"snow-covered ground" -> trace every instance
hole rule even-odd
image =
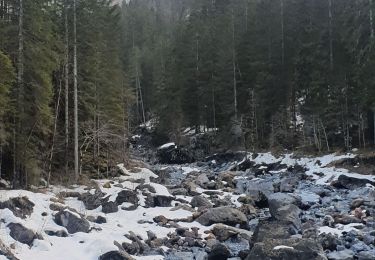
[[[96,189],[90,189],[84,186],[67,187],[54,186],[34,192],[22,190],[0,190],[0,202],[4,202],[12,198],[21,197],[26,197],[35,204],[31,215],[23,219],[16,217],[9,208],[0,209],[0,240],[21,260],[31,259],[46,260],[56,259],[85,260],[97,260],[99,256],[107,252],[120,249],[113,242],[132,242],[124,236],[131,231],[146,241],[148,237],[147,231],[151,231],[161,238],[167,237],[176,228],[158,225],[153,219],[160,215],[172,220],[191,219],[196,209],[190,210],[176,205],[181,204],[176,200],[183,200],[190,204],[193,197],[189,195],[179,195],[173,196],[168,188],[163,185],[151,181],[159,176],[149,169],[143,168],[137,168],[130,171],[122,163],[118,166],[125,175],[111,180],[105,179],[95,181],[98,189],[104,193],[108,200],[113,202],[121,191],[125,189],[137,192],[139,200],[139,206],[134,210],[124,210],[120,208],[132,205],[126,202],[114,213],[104,214],[101,206],[93,210],[86,209],[84,203],[76,197],[63,197],[58,194],[65,192],[94,193]],[[257,165],[266,165],[274,163],[280,163],[289,166],[299,165],[307,168],[306,174],[311,176],[316,185],[326,186],[341,175],[370,180],[375,182],[375,176],[352,173],[345,169],[340,169],[330,166],[335,161],[346,158],[354,158],[354,154],[337,155],[333,154],[317,157],[295,158],[292,153],[276,157],[269,153],[262,153],[251,160]],[[51,209],[51,204],[56,204],[76,211],[78,217],[87,218],[101,216],[106,218],[107,223],[99,224],[90,221],[91,232],[87,233],[80,232],[61,237],[47,235],[45,231],[59,231],[63,230],[68,233],[67,229],[55,223],[54,216],[58,211]],[[158,196],[174,197],[170,207],[146,207],[145,202],[146,198],[142,191],[136,188],[142,183],[150,185]],[[41,239],[35,239],[31,246],[16,241],[11,235],[8,227],[9,223],[18,223],[38,234]],[[343,225],[339,224],[333,227],[323,226],[319,227],[319,233],[328,233],[340,236],[345,232],[358,229],[359,225],[353,224]],[[239,194],[233,190],[220,190],[218,200],[224,200],[229,197],[230,203],[235,207],[242,207],[239,197],[244,197],[244,194]],[[177,221],[178,226],[188,228],[197,227],[202,238],[207,237],[207,233],[213,226],[204,226],[195,221]],[[318,195],[310,191],[298,191],[303,203],[318,203],[320,199]],[[208,169],[193,165],[176,166],[186,175],[203,172]],[[197,186],[196,192],[209,199],[210,193],[216,191]],[[133,256],[137,259],[163,259],[162,254],[152,256]],[[287,170],[283,169],[273,174],[281,174]],[[232,162],[232,167],[243,162]],[[245,177],[237,176],[233,179],[240,179]],[[252,158],[254,154],[249,154],[248,158]],[[283,249],[279,245],[275,250]],[[225,187],[227,182],[221,181]],[[167,251],[164,245],[161,249]],[[256,177],[250,181],[257,181]],[[1,255],[0,259],[5,259]]]

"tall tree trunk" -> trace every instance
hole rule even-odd
[[[78,127],[78,89],[77,76],[78,78],[77,71],[77,23],[76,4],[76,0],[73,0],[73,27],[74,49],[74,59],[73,63],[74,85],[74,166],[75,180],[78,181],[79,175],[79,160]]]
[[[236,57],[235,38],[235,25],[234,8],[232,8],[232,52],[233,78],[233,83],[234,101],[234,114],[236,122],[238,118],[237,95],[237,88],[236,69]]]
[[[332,5],[332,1],[334,0],[328,0],[329,10],[328,9],[329,19],[329,39],[330,57],[330,66],[331,72],[333,69],[333,34],[333,22]]]
[[[20,158],[18,158],[19,151],[18,150],[18,139],[20,135],[21,131],[21,119],[24,109],[23,110],[24,88],[24,84],[23,80],[24,76],[24,38],[23,34],[24,12],[23,0],[19,0],[19,8],[18,31],[18,54],[17,77],[18,90],[17,105],[17,110],[19,115],[16,121],[16,115],[14,121],[15,122],[14,127],[15,127],[14,132],[14,167],[13,171],[14,177],[13,184],[15,184],[17,180],[17,174],[19,162]]]
[[[213,121],[213,125],[214,131],[216,134],[216,105],[215,94],[215,90],[214,77],[213,73],[211,74],[212,86],[212,105]]]
[[[69,140],[69,39],[68,18],[68,0],[65,0],[64,9],[64,15],[65,37],[65,62],[64,71],[65,93],[65,174],[68,174],[69,166],[68,160]]]
[[[59,84],[58,97],[55,112],[54,127],[53,129],[52,142],[49,160],[49,165],[48,172],[47,183],[48,187],[50,184],[50,180],[52,171],[53,153],[54,155],[55,140],[57,129],[58,118],[60,107],[60,101],[62,89],[62,84],[61,79],[60,77]]]
[[[373,9],[372,11],[373,5],[373,0],[369,0],[369,13],[370,29],[370,35],[372,40],[374,37],[374,32],[373,17]]]
[[[285,28],[284,21],[284,0],[280,0],[280,4],[281,18],[281,45],[282,51],[281,55],[282,61],[282,65],[284,68],[285,60],[285,35],[284,30],[285,32],[284,26]]]

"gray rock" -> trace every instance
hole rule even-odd
[[[131,190],[123,190],[119,192],[116,199],[116,203],[119,205],[120,205],[125,202],[131,203],[135,205],[138,205],[138,202],[139,200],[136,192]]]
[[[154,202],[154,206],[157,207],[171,207],[171,203],[174,198],[170,196],[160,195],[153,195]]]
[[[213,208],[209,209],[199,217],[195,220],[205,226],[209,226],[213,224],[220,223],[232,226],[241,225],[239,226],[243,227],[247,226],[247,217],[240,211],[234,208],[228,207],[221,207],[217,208]]]
[[[136,255],[139,254],[140,250],[140,247],[138,243],[137,242],[127,243],[123,242],[125,243],[122,243],[122,246],[126,252],[132,255]]]
[[[45,233],[50,236],[63,237],[68,237],[68,235],[66,231],[65,230],[61,230],[57,231],[46,230]]]
[[[97,208],[102,205],[103,201],[104,202],[108,200],[102,197],[105,195],[101,192],[102,191],[96,190],[94,194],[92,194],[88,192],[80,195],[79,198],[84,204],[87,210],[93,210]]]
[[[90,225],[87,220],[80,217],[76,214],[66,210],[62,210],[55,215],[55,219],[54,219],[56,223],[57,224],[66,228],[69,233],[72,234],[79,232],[89,233]]]
[[[228,226],[222,224],[218,224],[213,227],[212,232],[216,237],[218,240],[222,242],[228,240],[229,238],[236,237],[238,236],[247,240],[250,241],[252,237],[253,233],[253,232],[243,229],[239,229],[234,227]]]
[[[267,241],[270,239],[285,239],[290,238],[293,233],[292,231],[292,227],[289,226],[284,223],[281,223],[277,221],[260,221],[259,225],[256,228],[254,232],[253,239],[252,239],[254,243],[259,242]]]
[[[297,186],[299,182],[299,179],[295,177],[286,177],[288,178],[283,178],[280,183],[280,192],[293,192]]]
[[[190,203],[193,208],[198,207],[211,208],[212,206],[211,202],[205,197],[201,195],[200,195],[193,197],[193,198]]]
[[[320,235],[318,239],[324,250],[328,250],[327,249],[331,251],[335,251],[337,249],[337,245],[339,244],[337,237],[331,234],[328,234],[324,233]]]
[[[25,219],[26,217],[31,215],[33,211],[33,207],[36,205],[32,202],[26,197],[15,197],[17,198],[12,198],[4,202],[0,202],[0,209],[4,209],[6,208],[13,212],[13,214],[17,217]]]
[[[250,246],[249,241],[240,237],[233,237],[222,243],[225,245],[226,245],[230,252],[231,256],[238,256],[242,251],[246,251],[250,249]]]
[[[268,200],[269,207],[271,215],[273,216],[277,214],[277,210],[282,207],[284,206],[291,205],[291,204],[298,205],[300,204],[300,199],[295,196],[289,195],[291,194],[279,193],[274,193],[267,196]]]
[[[284,223],[291,224],[297,229],[301,229],[301,222],[300,218],[301,210],[296,206],[292,204],[290,204],[277,209],[277,210],[272,216],[277,220]]]
[[[99,257],[99,260],[134,260],[134,258],[133,258],[126,253],[125,252],[115,251],[111,251],[104,254]]]
[[[194,254],[191,252],[170,252],[172,253],[168,253],[165,257],[165,260],[181,260],[194,259]]]
[[[227,260],[230,256],[230,252],[228,248],[223,244],[217,243],[219,244],[215,244],[212,248],[211,251],[208,256],[208,260]]]
[[[329,260],[353,260],[354,255],[353,251],[346,249],[345,250],[339,251],[335,251],[327,254],[327,256]]]
[[[196,179],[195,178],[195,183],[200,186],[204,188],[205,188],[208,183],[210,182],[206,174],[202,173],[203,174],[198,175]]]
[[[368,184],[375,186],[375,182],[373,182],[367,179],[363,179],[352,177],[351,177],[344,175],[340,175],[337,181],[337,182],[334,183],[334,186],[340,188],[344,188],[353,190],[359,188],[364,187]]]
[[[256,243],[251,250],[249,255],[247,256],[246,260],[258,260],[262,259],[273,260],[300,260],[304,259],[313,260],[326,260],[322,247],[313,240],[307,239],[295,239],[277,240],[271,239],[262,243]]]
[[[358,258],[358,260],[374,260],[375,258],[375,250],[371,250],[373,251],[365,251],[359,252],[357,256]]]
[[[102,206],[102,212],[106,214],[118,212],[118,206],[116,202],[109,201],[109,202],[104,203]]]
[[[21,243],[31,246],[35,238],[36,239],[37,239],[37,235],[32,231],[26,228],[22,225],[18,223],[11,223],[6,226],[10,229],[10,236],[15,240]]]

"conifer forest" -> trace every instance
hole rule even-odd
[[[105,260],[130,259],[269,260],[304,259],[318,260],[375,259],[375,36],[375,0],[0,0],[0,259],[42,259]]]

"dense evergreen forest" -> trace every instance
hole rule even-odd
[[[182,128],[191,127],[203,132],[213,129],[217,139],[224,147],[254,150],[280,148],[325,152],[337,149],[367,148],[375,144],[375,59],[374,17],[375,3],[371,0],[131,0],[120,5],[108,0],[0,0],[0,175],[12,180],[15,187],[33,183],[43,177],[49,182],[52,177],[61,180],[77,178],[81,172],[94,172],[99,175],[127,158],[127,141],[131,132],[140,124],[156,118],[156,131],[160,143],[170,140],[177,141]]]

